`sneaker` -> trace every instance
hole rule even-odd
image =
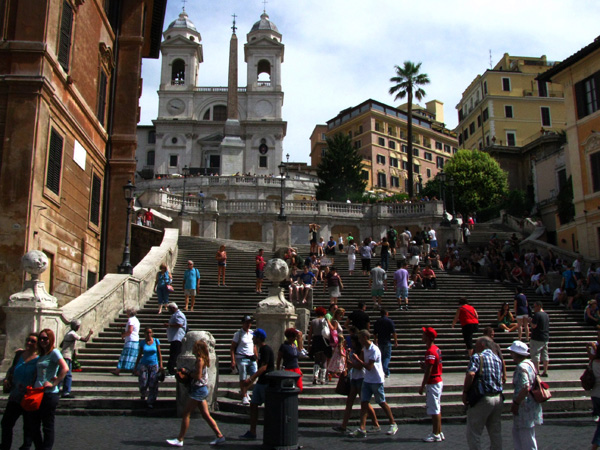
[[[183,441],[181,441],[177,438],[173,438],[175,439],[169,439],[165,441],[169,444],[169,445],[179,447],[183,447]]]
[[[355,438],[365,438],[367,437],[367,433],[366,431],[359,428],[350,434],[350,435]]]
[[[408,305],[405,305],[404,308],[405,311],[408,311],[409,307],[408,309]]]
[[[600,416],[596,415],[593,416],[593,421],[595,422],[599,422],[600,418]]]
[[[240,436],[241,439],[251,440],[255,440],[256,438],[256,434],[252,433],[251,431],[247,431],[245,434]]]
[[[388,430],[386,434],[389,435],[394,435],[397,433],[398,429],[398,427],[396,423],[390,425]]]
[[[376,433],[381,431],[381,427],[379,426],[371,426],[367,432]]]
[[[335,426],[331,428],[333,429],[333,430],[340,433],[346,433],[347,429],[340,426]]]
[[[248,395],[246,395],[242,400],[242,405],[246,406],[250,405],[250,399]]]
[[[441,436],[441,433],[436,435],[437,434],[430,433],[429,435],[422,439],[424,443],[425,442],[440,442],[443,440]]]
[[[211,445],[215,446],[224,444],[226,441],[225,436],[220,436],[222,437],[217,438],[210,442],[210,446]]]
[[[444,432],[440,432],[440,436],[443,442],[444,439],[445,441],[445,437],[443,433]]]

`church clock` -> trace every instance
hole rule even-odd
[[[185,103],[180,99],[176,98],[171,100],[167,103],[167,110],[169,114],[174,116],[177,115],[182,114],[185,110]]]

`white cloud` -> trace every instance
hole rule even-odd
[[[444,103],[446,124],[450,127],[456,126],[457,118],[455,107],[468,84],[490,66],[490,49],[494,66],[504,53],[523,56],[545,56],[552,61],[562,60],[588,44],[597,36],[600,16],[600,3],[595,0],[506,0],[502,2],[459,0],[424,0],[417,2],[402,0],[372,0],[368,2],[353,0],[270,0],[266,5],[267,12],[282,34],[286,48],[281,80],[285,94],[283,115],[289,126],[284,143],[284,153],[290,153],[293,161],[308,161],[310,148],[309,138],[314,126],[332,118],[340,111],[371,98],[390,104],[396,104],[388,93],[394,66],[409,60],[422,63],[422,71],[428,74],[432,83],[426,87],[426,101],[437,99]],[[244,87],[246,77],[243,48],[247,33],[262,13],[263,3],[258,0],[187,1],[186,10],[203,38],[204,61],[199,70],[200,86],[225,86],[227,81],[228,50],[233,14],[237,15],[239,46],[239,84]],[[160,61],[143,60],[142,124],[149,124],[157,115],[157,91],[160,80]],[[164,28],[179,15],[182,2],[169,0]]]

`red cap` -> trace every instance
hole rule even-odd
[[[435,340],[437,337],[437,333],[435,329],[431,327],[422,327],[423,332],[427,334],[432,340]]]

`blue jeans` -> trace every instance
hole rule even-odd
[[[62,394],[63,396],[69,394],[70,394],[72,385],[72,360],[70,359],[64,359],[67,364],[69,369],[64,379],[59,385],[59,390],[60,388],[60,384],[62,384]]]
[[[382,361],[383,370],[385,375],[388,376],[390,375],[389,367],[389,363],[391,359],[392,349],[392,345],[391,341],[386,343],[380,344],[381,355]]]

